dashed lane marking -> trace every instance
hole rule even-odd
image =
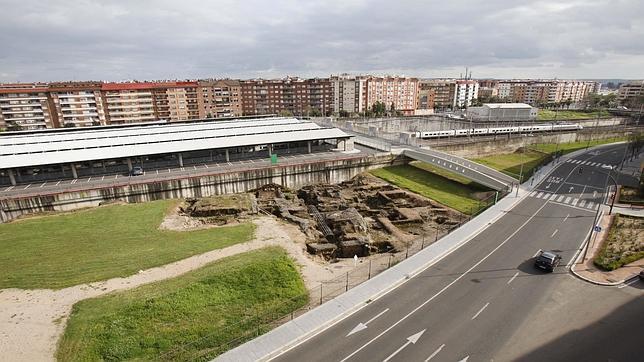
[[[489,305],[490,304],[489,302],[485,304],[471,319],[472,320],[476,319]]]
[[[507,284],[509,285],[519,274],[519,272],[517,272],[511,277],[512,278],[508,280]]]

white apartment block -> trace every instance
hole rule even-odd
[[[54,125],[48,100],[46,89],[41,90],[32,90],[26,89],[22,90],[6,91],[0,89],[0,129],[25,130],[31,130],[47,128],[53,128]]]
[[[618,93],[618,98],[620,102],[623,102],[640,96],[644,96],[644,81],[636,81],[620,85]]]
[[[456,80],[456,88],[453,106],[453,108],[462,108],[469,107],[472,103],[473,100],[478,98],[479,85],[477,81],[473,80]]]

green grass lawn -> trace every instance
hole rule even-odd
[[[276,247],[271,247],[226,258],[179,277],[133,289],[79,302],[75,305],[57,352],[57,359],[62,361],[137,360],[208,360],[226,350],[220,346],[234,339],[246,340],[252,338],[257,332],[257,320],[268,323],[270,319],[285,315],[307,303],[308,295],[296,266],[283,249]],[[266,332],[267,327],[260,327],[260,333]]]
[[[572,142],[566,143],[561,143],[558,145],[555,143],[539,144],[535,144],[528,146],[531,148],[542,152],[549,153],[553,153],[557,150],[561,151],[565,154],[576,151],[577,150],[595,146],[605,144],[623,141],[627,141],[627,137],[614,137],[611,138],[591,140],[590,143],[587,141]]]
[[[575,120],[580,119],[591,119],[599,117],[607,117],[611,115],[606,111],[587,111],[565,110],[560,110],[556,111],[547,109],[539,109],[537,117],[537,120],[544,121],[555,120],[566,120],[571,119]]]
[[[254,232],[254,225],[249,223],[236,226],[186,232],[160,231],[158,227],[166,212],[175,204],[177,200],[162,200],[148,203],[106,206],[64,214],[39,217],[0,225],[0,288],[61,288],[78,284],[135,274],[140,270],[165,264],[211,250],[250,240]]]
[[[436,201],[442,204],[464,213],[469,214],[479,207],[479,201],[472,196],[473,192],[489,191],[489,189],[474,183],[456,174],[438,169],[428,164],[420,162],[415,162],[408,165],[392,166],[369,171],[374,175],[392,184]]]
[[[541,164],[549,156],[541,152],[526,150],[524,153],[517,152],[509,154],[501,154],[489,156],[472,160],[474,161],[493,168],[509,175],[517,179],[518,181],[521,171],[521,166],[523,163],[523,182],[526,178],[526,175],[529,175],[535,167]]]

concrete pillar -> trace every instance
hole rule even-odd
[[[310,141],[307,142],[308,149],[308,153],[312,153],[312,142]]]
[[[104,173],[106,173],[106,169],[105,160],[102,160],[101,165],[102,163],[102,169]]]
[[[182,155],[181,153],[176,154],[178,155],[179,166],[182,167],[184,167]]]
[[[214,161],[213,152],[211,149],[209,152],[209,156],[210,162],[213,162]]]
[[[15,186],[16,184],[16,180],[12,169],[8,169],[8,175],[12,186]]]
[[[17,168],[15,169],[18,182],[22,182],[22,176],[20,172],[20,169]]]
[[[132,171],[133,167],[132,163],[131,158],[128,157],[127,160],[128,170],[131,171]]]
[[[73,163],[70,164],[72,173],[74,179],[77,179],[78,177],[77,171],[76,169],[76,165]]]
[[[227,149],[225,149],[225,152],[226,162],[230,162],[229,154],[229,150]]]
[[[272,144],[269,144],[267,148],[268,149],[268,153],[269,157],[272,156],[273,146]]]

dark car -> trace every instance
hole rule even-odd
[[[638,275],[640,280],[643,281],[644,281],[644,269],[642,269],[639,273]]]
[[[535,267],[548,271],[553,271],[559,264],[561,260],[561,256],[551,251],[543,251],[535,258]]]
[[[133,176],[137,176],[144,175],[144,173],[143,168],[139,166],[134,166],[130,172],[130,175]]]

